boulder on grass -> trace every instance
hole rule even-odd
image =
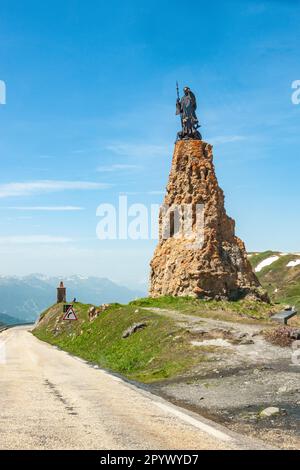
[[[148,325],[145,323],[141,322],[139,323],[135,323],[132,325],[127,329],[123,332],[122,337],[123,339],[127,338],[133,334],[137,331],[146,327]]]

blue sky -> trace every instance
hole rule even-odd
[[[300,106],[292,105],[292,81],[300,79],[299,38],[300,1],[189,1],[185,7],[181,1],[118,1],[29,1],[2,0],[0,23],[0,77],[7,85],[7,104],[0,106],[1,137],[0,142],[1,167],[0,180],[0,240],[1,274],[26,274],[32,272],[55,274],[88,274],[108,277],[124,284],[139,286],[147,281],[149,262],[156,243],[152,240],[121,240],[101,241],[96,239],[96,207],[102,203],[117,204],[119,194],[128,194],[129,203],[161,203],[168,176],[175,137],[180,126],[174,111],[176,79],[181,86],[189,85],[198,97],[198,112],[204,140],[213,143],[217,176],[226,196],[227,213],[236,219],[237,231],[249,250],[269,249],[300,252],[299,235],[299,184]]]

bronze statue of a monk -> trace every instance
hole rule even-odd
[[[177,140],[187,139],[191,139],[202,140],[202,137],[198,129],[200,127],[198,119],[196,115],[196,111],[197,107],[196,98],[194,94],[189,87],[185,87],[183,91],[184,91],[184,96],[180,99],[178,95],[176,106],[176,114],[181,116],[182,131],[177,134]]]

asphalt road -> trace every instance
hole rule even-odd
[[[259,443],[247,441],[219,426],[194,414],[177,407],[106,372],[36,339],[26,327],[18,327],[3,331],[0,335],[0,449],[194,449],[232,449],[263,448]]]

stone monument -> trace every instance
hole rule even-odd
[[[225,299],[236,300],[244,297],[268,301],[268,295],[261,287],[248,259],[244,243],[235,234],[235,221],[226,214],[224,203],[224,194],[218,183],[213,162],[212,145],[203,141],[197,130],[198,120],[195,113],[196,103],[190,90],[187,86],[188,97],[185,104],[177,100],[177,111],[181,113],[182,131],[178,133],[178,138],[175,146],[170,174],[163,206],[161,208],[159,218],[159,241],[154,253],[151,263],[150,285],[149,296],[156,297],[164,295],[179,296],[190,296],[208,299]]]

